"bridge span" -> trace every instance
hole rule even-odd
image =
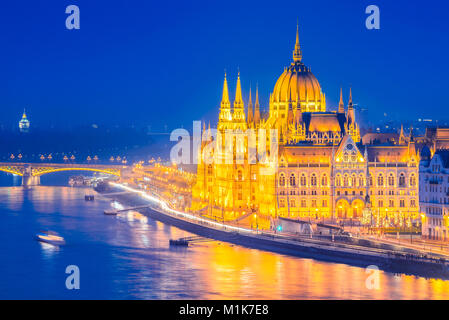
[[[40,176],[50,173],[65,171],[84,171],[99,172],[116,176],[121,177],[128,175],[132,170],[130,166],[122,165],[105,165],[97,164],[55,163],[24,163],[4,162],[0,162],[0,171],[9,173],[23,177],[22,178],[22,185],[27,186],[36,185],[40,184]]]

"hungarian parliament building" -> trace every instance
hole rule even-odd
[[[226,221],[235,219],[252,212],[265,217],[283,217],[297,219],[347,219],[365,221],[382,227],[395,226],[409,226],[420,217],[419,202],[419,164],[423,145],[433,154],[436,141],[422,137],[414,137],[412,130],[404,132],[403,127],[397,134],[385,133],[372,133],[361,136],[351,90],[346,104],[341,91],[339,105],[332,111],[328,110],[325,95],[318,80],[304,63],[297,29],[296,40],[291,63],[278,78],[269,99],[269,112],[262,114],[259,103],[259,94],[256,89],[254,101],[250,93],[246,108],[242,96],[240,73],[237,80],[235,98],[231,106],[226,75],[224,81],[217,130],[205,129],[199,154],[196,183],[193,188],[191,210]],[[250,154],[254,143],[259,155],[262,148],[269,160],[262,161]],[[276,144],[271,137],[270,132],[276,132]],[[256,136],[252,139],[248,132],[254,132]],[[266,131],[264,138],[259,136]],[[235,161],[226,162],[227,158]]]

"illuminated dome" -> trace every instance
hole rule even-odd
[[[304,64],[300,63],[296,63],[287,68],[279,78],[276,83],[273,93],[274,101],[281,102],[296,101],[297,97],[301,101],[316,101],[321,102],[322,94],[320,84],[316,78]]]
[[[293,52],[293,63],[287,68],[284,71],[276,82],[272,96],[272,102],[280,104],[284,104],[293,101],[302,112],[322,112],[326,111],[325,102],[325,95],[322,93],[320,85],[317,79],[312,73],[309,68],[302,63],[302,54],[299,42],[298,30],[297,32],[295,48]]]

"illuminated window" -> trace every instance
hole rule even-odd
[[[360,175],[359,178],[359,187],[363,187],[364,185],[364,179],[363,175]]]
[[[389,186],[393,187],[394,185],[394,178],[393,174],[390,174],[388,178],[388,182]]]
[[[279,202],[279,206],[282,208],[286,207],[285,206],[285,200],[284,199],[280,199]]]
[[[327,186],[328,182],[327,184],[327,176],[325,175],[323,175],[321,181],[321,186]]]
[[[311,179],[311,184],[312,186],[316,186],[317,184],[317,178],[315,174],[312,174]]]
[[[354,174],[351,178],[351,186],[355,187],[356,185],[356,177]]]
[[[346,175],[344,175],[343,180],[343,186],[346,187],[348,186],[349,182],[348,176]]]
[[[296,186],[296,178],[294,174],[291,174],[290,179],[290,186],[294,186],[292,187]]]
[[[285,187],[285,178],[284,174],[280,174],[279,181],[279,185],[283,187],[284,185]]]
[[[336,185],[337,187],[341,187],[341,176],[339,175],[337,175],[336,180]]]
[[[384,179],[382,174],[379,174],[378,179],[378,186],[380,187],[384,186]]]
[[[399,179],[399,186],[401,187],[405,187],[405,175],[402,173],[401,172]]]
[[[305,174],[302,174],[300,180],[301,186],[303,186],[303,187],[307,185],[307,180]]]
[[[415,187],[416,185],[416,179],[415,175],[411,175],[410,180],[410,186]]]

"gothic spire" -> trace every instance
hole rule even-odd
[[[344,113],[344,105],[343,98],[342,87],[341,89],[340,96],[340,100],[338,109],[338,113]]]
[[[350,93],[348,105],[348,109],[351,108],[352,110],[353,106],[352,93],[352,88],[350,88]]]
[[[302,53],[299,41],[299,23],[297,23],[296,41],[294,50],[293,51],[293,59],[294,63],[298,63],[301,62],[302,58]]]
[[[240,75],[240,71],[239,70],[238,75],[236,90],[234,105],[234,108],[239,107],[243,107],[243,101],[241,87]]]
[[[256,124],[260,122],[260,117],[261,119],[260,112],[259,98],[258,91],[258,86],[256,83],[256,93],[255,104],[254,121]]]
[[[248,118],[247,116],[248,123],[254,122],[253,121],[253,106],[252,102],[251,87],[250,88],[249,94],[248,107]]]
[[[221,108],[224,109],[228,108],[229,110],[230,106],[229,93],[227,80],[226,76],[226,72],[225,71],[224,79],[223,90],[221,104]]]

